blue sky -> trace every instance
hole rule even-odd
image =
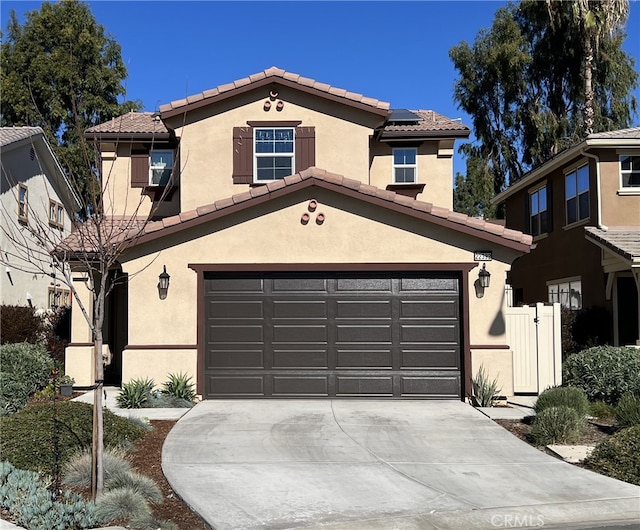
[[[463,40],[472,43],[479,29],[490,27],[495,11],[507,3],[487,0],[465,1],[379,1],[375,2],[309,1],[305,2],[113,1],[89,1],[94,16],[122,46],[122,56],[128,69],[127,99],[141,99],[146,110],[154,111],[162,104],[212,88],[273,66],[391,103],[394,108],[431,109],[471,126],[471,119],[458,109],[453,100],[453,88],[456,72],[448,56],[449,49]],[[639,62],[640,58],[640,0],[631,2],[625,50]],[[0,7],[2,26],[5,30],[9,11],[14,8],[22,21],[24,12],[39,8],[42,2],[2,0]],[[466,171],[457,156],[455,171]]]

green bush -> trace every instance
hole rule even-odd
[[[92,454],[91,450],[87,448],[77,452],[70,457],[63,467],[63,483],[67,485],[82,488],[91,488],[92,462]],[[111,478],[122,473],[128,473],[132,471],[131,466],[126,457],[126,453],[121,447],[109,447],[104,450],[103,457],[104,480],[106,485]]]
[[[124,384],[116,399],[118,404],[121,408],[132,409],[137,409],[143,407],[143,405],[150,397],[156,383],[151,379],[146,378],[144,379],[133,379],[129,382]]]
[[[181,398],[165,394],[159,392],[157,393],[152,393],[147,400],[143,402],[141,408],[190,408],[194,406],[194,403]]]
[[[0,506],[14,517],[19,524],[31,530],[74,529],[94,528],[104,521],[96,515],[96,509],[94,504],[83,499],[80,495],[68,492],[64,492],[59,498],[54,499],[49,489],[51,484],[42,480],[37,473],[30,471],[17,469],[8,462],[0,462]]]
[[[46,333],[46,327],[44,319],[36,313],[36,309],[32,307],[7,305],[0,306],[0,328],[2,331],[0,338],[0,344],[9,344],[26,342],[33,344],[37,343],[43,339]]]
[[[589,415],[593,416],[599,420],[609,421],[615,419],[615,407],[601,400],[589,403]]]
[[[99,518],[103,520],[110,521],[120,519],[126,520],[150,516],[150,509],[148,504],[144,497],[137,491],[127,488],[118,488],[106,492],[98,499],[96,513]]]
[[[624,394],[628,392],[640,394],[640,349],[627,347],[599,346],[582,351],[571,356],[564,362],[563,371],[563,379],[565,384],[582,388],[590,401],[602,400],[614,406]]]
[[[497,398],[499,393],[501,392],[501,388],[498,388],[498,384],[497,379],[490,381],[482,365],[481,364],[476,376],[472,381],[473,394],[476,402],[480,407],[490,407]]]
[[[30,395],[47,385],[55,364],[42,345],[25,343],[7,344],[0,346],[0,416],[14,413],[23,408],[26,404]]]
[[[193,402],[196,396],[196,392],[191,377],[183,373],[179,373],[177,374],[169,374],[168,381],[163,384],[163,393],[189,402]]]
[[[552,387],[543,391],[538,398],[534,406],[534,411],[538,414],[551,407],[566,406],[575,409],[579,416],[583,417],[587,415],[589,410],[589,403],[583,390],[576,387],[564,386],[566,387]]]
[[[140,494],[149,502],[154,503],[160,503],[164,500],[161,490],[152,479],[134,471],[128,471],[126,472],[116,472],[110,475],[107,481],[105,477],[105,487],[109,490],[127,488]]]
[[[34,471],[52,473],[58,465],[62,466],[79,450],[90,446],[92,434],[92,405],[71,401],[34,405],[15,414],[0,419],[0,454],[17,467]],[[104,409],[104,439],[105,447],[112,447],[127,444],[143,436],[144,429]],[[54,451],[54,433],[57,437],[57,451]],[[54,452],[58,453],[58,462],[54,460]]]
[[[554,407],[545,408],[541,413],[536,415],[531,433],[537,445],[544,445],[560,443],[573,443],[578,441],[584,431],[585,422],[585,418],[574,409],[565,405]]]
[[[586,466],[596,472],[633,484],[640,485],[640,424],[620,431],[598,444],[585,462]]]
[[[627,393],[621,398],[616,407],[615,412],[615,417],[618,424],[621,428],[631,427],[635,425],[640,425],[640,397],[631,393]]]

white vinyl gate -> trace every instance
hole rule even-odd
[[[562,380],[561,323],[560,304],[546,305],[539,303],[534,306],[508,307],[506,313],[506,324],[507,340],[513,352],[513,363],[514,393],[529,393],[538,394],[550,386],[560,385]]]

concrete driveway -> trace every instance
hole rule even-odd
[[[638,521],[640,514],[640,488],[592,473],[555,459],[522,442],[469,405],[453,401],[256,400],[203,401],[179,420],[163,445],[162,467],[173,489],[216,530],[321,528],[326,529],[432,529],[552,527],[570,524]]]

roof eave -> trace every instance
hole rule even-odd
[[[268,85],[277,84],[288,87],[332,101],[344,104],[382,117],[387,118],[391,115],[391,110],[377,107],[356,101],[320,90],[310,86],[306,86],[277,76],[270,76],[226,91],[185,104],[175,108],[170,108],[163,111],[161,107],[161,118],[164,120],[190,112],[224,100],[253,90]]]
[[[98,133],[100,132],[85,132],[83,137],[87,140],[92,142],[109,141],[171,141],[174,137],[170,132],[150,133],[112,132]]]
[[[380,141],[384,142],[388,142],[408,140],[429,140],[440,139],[463,138],[468,138],[470,135],[470,130],[440,130],[436,131],[383,131],[379,137]]]

